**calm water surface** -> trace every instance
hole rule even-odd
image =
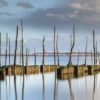
[[[2,79],[0,82],[0,100],[100,100],[100,74],[90,76],[86,76],[79,78],[77,78],[69,80],[60,80],[56,78],[55,77],[55,72],[50,72],[52,73],[37,74],[33,75],[15,76],[9,76],[1,77]],[[67,58],[61,57],[60,60],[60,64],[66,64]],[[51,57],[47,58],[46,63],[52,64],[53,60],[53,58],[49,58]],[[34,63],[34,58],[30,58],[29,63],[30,64]],[[79,63],[81,64],[84,62],[84,58],[81,58]],[[73,61],[76,65],[77,61],[77,58],[73,58]],[[38,58],[38,63],[41,64],[41,58]],[[88,58],[88,63],[92,62],[90,61],[92,60]],[[4,63],[4,60],[2,60],[2,63]],[[13,61],[12,59],[12,61],[11,64]],[[17,62],[19,62],[18,60]]]

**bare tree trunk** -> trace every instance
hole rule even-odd
[[[0,33],[0,68],[1,66],[1,31]]]
[[[55,52],[56,54],[55,49],[55,41],[56,31],[56,27],[54,25],[54,65],[56,65],[56,55]]]
[[[77,68],[79,64],[79,61],[80,51],[78,51],[79,53],[77,60]]]
[[[29,54],[30,50],[29,52],[28,48],[26,48],[26,66],[28,66]]]
[[[21,46],[22,41],[20,41],[20,65],[22,65],[22,49],[21,51],[22,46],[22,44]]]
[[[7,52],[8,42],[8,33],[6,33],[6,50],[5,61],[5,68],[7,64],[7,54],[8,50]]]
[[[45,37],[43,37],[42,46],[43,44],[43,55],[42,64],[44,67],[45,58],[44,60],[45,54]]]
[[[10,36],[9,38],[9,67],[10,65]]]
[[[91,63],[93,66],[93,61],[92,56],[93,58],[92,51],[91,54]]]
[[[57,55],[58,63],[58,67],[59,65],[59,56],[58,45],[58,33],[57,35],[56,46]]]
[[[14,60],[14,67],[16,67],[16,59],[17,47],[18,35],[18,25],[17,27],[16,34],[15,47]]]
[[[86,39],[86,46],[85,57],[85,66],[86,66],[87,54],[87,50],[88,40],[88,36]]]
[[[96,43],[96,66],[97,64],[97,51],[98,53],[97,48],[97,40]]]
[[[95,53],[96,52],[95,47],[95,33],[93,29],[93,43],[94,55],[94,67],[96,63],[95,56],[96,56]]]
[[[36,51],[34,47],[34,65],[36,65]]]
[[[26,66],[27,68],[28,60],[28,48],[26,48]]]
[[[68,68],[72,63],[72,55],[73,49],[75,45],[75,26],[74,24],[73,31],[73,41],[71,47],[69,59],[68,66],[67,64]]]
[[[21,19],[21,25],[22,37],[22,65],[24,68],[24,38],[23,27],[23,23]]]

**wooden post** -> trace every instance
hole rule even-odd
[[[16,34],[15,47],[14,60],[14,67],[16,67],[16,59],[17,47],[18,35],[18,25],[17,27]]]
[[[93,43],[94,55],[94,67],[96,63],[95,56],[96,56],[95,53],[95,33],[93,29]]]
[[[28,60],[28,48],[26,48],[26,66],[27,68]]]
[[[43,55],[42,64],[44,67],[45,60],[44,56],[45,58],[45,37],[43,37],[42,45],[43,47]]]
[[[97,45],[97,40],[96,42],[96,66],[97,64],[97,60],[98,62],[97,57],[97,52],[98,54]]]
[[[56,65],[56,57],[55,52],[56,54],[55,49],[55,41],[56,31],[56,27],[54,25],[54,65]]]
[[[6,68],[7,60],[7,54],[8,50],[7,52],[8,42],[8,33],[6,33],[6,49],[5,60],[5,66]]]
[[[34,47],[34,65],[36,65],[36,51]]]
[[[9,38],[9,67],[10,65],[10,36]]]
[[[22,52],[21,47],[22,49],[21,40],[20,43],[20,65],[22,65]]]
[[[0,33],[0,68],[1,66],[1,31]]]
[[[92,51],[91,54],[91,65],[93,65],[93,61],[92,56],[93,58]]]
[[[21,25],[22,37],[22,65],[24,68],[24,38],[23,27],[23,23],[21,19]]]
[[[28,48],[26,48],[26,68],[28,66],[29,54],[30,50],[29,52]]]
[[[73,31],[73,43],[72,43],[70,52],[68,66],[67,64],[68,68],[72,63],[72,55],[73,49],[75,45],[75,26],[74,24]]]
[[[87,54],[87,48],[88,40],[88,36],[86,39],[86,46],[85,57],[85,66],[86,66]]]
[[[58,44],[58,33],[57,35],[56,46],[57,55],[58,63],[58,68],[59,66],[59,55]]]
[[[80,51],[77,52],[79,52],[77,60],[77,68],[79,64],[79,63]]]

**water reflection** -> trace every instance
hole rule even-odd
[[[2,99],[1,95],[2,97],[1,90],[1,80],[0,83],[0,100]]]
[[[70,96],[71,100],[75,100],[74,97],[72,89],[71,82],[69,79],[68,81],[70,93]]]
[[[9,76],[2,76],[2,78],[0,78],[0,100],[28,100],[29,97],[29,100],[34,100],[32,99],[39,100],[81,100],[99,100],[100,96],[99,94],[100,92],[100,74],[90,76],[86,76],[78,78],[72,79],[61,80],[57,79],[55,72],[51,72],[53,73],[42,73],[34,75],[23,75],[19,76],[13,75],[15,76],[10,76],[10,83],[9,80]]]
[[[42,96],[43,94],[42,99],[43,100],[45,100],[45,82],[44,71],[42,74],[42,86],[43,84],[42,89],[43,87]]]
[[[14,75],[14,83],[15,95],[15,100],[19,100],[17,98],[17,90],[16,79],[16,75]]]
[[[55,71],[55,75],[54,84],[54,100],[56,100],[57,94],[57,71]]]
[[[23,79],[22,90],[22,100],[24,100],[24,90],[25,80],[25,76],[23,74]]]

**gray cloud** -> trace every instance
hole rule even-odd
[[[64,5],[60,5],[54,8],[49,9],[51,8],[45,10],[43,9],[39,9],[34,12],[33,12],[26,18],[25,19],[25,24],[26,22],[28,26],[31,26],[37,28],[42,28],[46,29],[50,27],[50,28],[54,26],[55,24],[58,27],[64,28],[65,26],[65,28],[71,26],[71,28],[73,24],[76,24],[80,26],[78,27],[84,28],[82,29],[87,28],[88,31],[89,27],[92,29],[94,27],[98,27],[100,24],[100,1],[96,0],[95,1],[93,0],[77,0],[75,1],[71,0],[70,2],[66,2],[67,1],[65,0],[65,3],[62,4]]]
[[[0,12],[0,15],[5,16],[14,16],[14,14],[10,12]]]
[[[30,3],[25,1],[21,1],[17,3],[17,6],[24,8],[33,8],[33,5]]]
[[[0,0],[0,6],[1,8],[5,6],[8,6],[7,2],[4,0]]]

